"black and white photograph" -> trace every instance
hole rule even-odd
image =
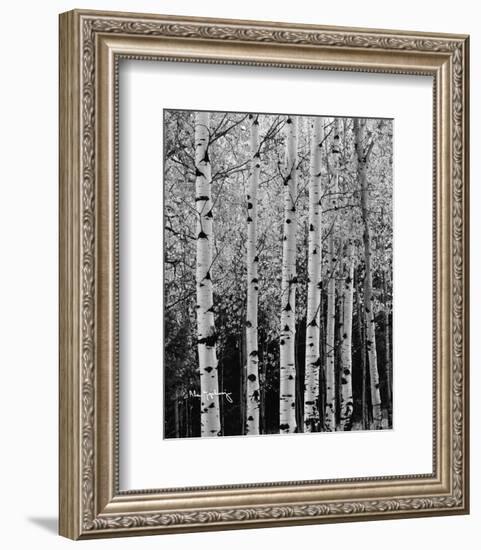
[[[393,334],[392,329],[392,224],[393,120],[281,114],[165,110],[164,115],[164,438],[178,438],[392,429]]]

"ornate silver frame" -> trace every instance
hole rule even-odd
[[[467,36],[273,23],[75,10],[60,15],[60,528],[60,534],[74,539],[154,533],[164,533],[468,513],[468,40]],[[258,65],[282,67],[432,75],[434,83],[434,235],[435,261],[433,281],[435,307],[433,475],[424,475],[239,486],[119,492],[118,487],[118,418],[117,249],[118,217],[117,205],[118,61],[122,58]]]

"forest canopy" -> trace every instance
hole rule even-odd
[[[277,114],[164,110],[164,438],[176,438],[383,429],[392,428],[392,234],[393,120]]]

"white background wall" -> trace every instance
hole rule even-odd
[[[252,0],[230,2],[220,0],[132,1],[117,0],[86,3],[52,0],[47,3],[27,1],[2,5],[0,111],[0,179],[2,196],[0,200],[0,346],[2,377],[0,388],[0,546],[7,549],[21,548],[44,549],[65,548],[73,543],[56,536],[57,494],[57,124],[57,13],[76,7],[205,16],[272,20],[335,25],[469,33],[471,38],[472,73],[471,77],[472,163],[471,169],[472,249],[471,266],[472,388],[481,385],[480,358],[477,334],[481,328],[480,249],[476,236],[481,233],[480,159],[481,142],[477,122],[480,118],[481,76],[481,34],[477,3],[464,0],[454,2],[407,0],[396,3],[376,0],[317,2],[302,0],[291,2]],[[165,548],[178,549],[208,546],[213,549],[261,548],[274,547],[280,550],[307,545],[333,549],[419,548],[425,545],[439,550],[457,547],[477,549],[481,532],[481,476],[477,465],[481,464],[481,440],[476,421],[481,415],[481,401],[473,399],[470,411],[473,420],[471,460],[472,513],[468,516],[182,535],[84,542],[85,547]]]

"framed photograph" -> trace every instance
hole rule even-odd
[[[60,15],[60,534],[73,539],[468,513],[469,506],[468,451],[468,36],[75,10]]]

